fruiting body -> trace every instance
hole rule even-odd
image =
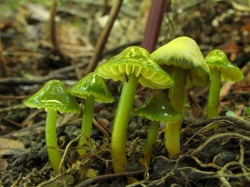
[[[182,36],[184,37],[179,37],[173,40],[161,47],[154,51],[151,56],[158,64],[166,68],[166,70],[172,77],[174,82],[174,86],[169,89],[169,96],[173,107],[179,114],[183,115],[184,111],[185,102],[186,94],[186,87],[195,86],[204,86],[208,84],[209,80],[209,69],[199,48],[196,42],[192,39],[188,37]],[[165,144],[168,151],[171,157],[177,155],[180,151],[180,131],[182,123],[182,119],[175,123],[165,123]]]
[[[69,92],[73,95],[80,98],[85,99],[85,103],[84,108],[82,115],[82,119],[81,132],[82,136],[79,140],[78,144],[79,148],[78,151],[81,156],[87,152],[86,148],[81,147],[87,144],[87,139],[90,138],[92,131],[92,123],[94,112],[94,105],[95,101],[99,102],[103,102],[110,103],[114,101],[114,99],[105,83],[103,79],[94,72],[92,72],[87,75],[73,86],[70,90]]]
[[[32,108],[37,108],[39,109],[44,108],[47,112],[45,133],[46,139],[46,145],[49,159],[52,166],[56,174],[60,173],[59,168],[61,157],[58,146],[57,142],[56,125],[56,121],[57,111],[62,113],[66,112],[71,113],[80,113],[80,109],[74,97],[68,93],[66,88],[60,81],[56,80],[51,80],[46,83],[43,88],[42,88],[36,93],[23,102],[24,104]]]
[[[144,105],[139,108],[137,108],[134,112],[135,115],[146,118],[151,120],[151,122],[150,126],[148,130],[148,134],[144,147],[143,152],[144,156],[141,160],[142,165],[146,167],[148,167],[150,162],[152,152],[154,144],[156,143],[159,125],[160,122],[176,122],[180,120],[181,119],[181,115],[176,112],[173,108],[170,103],[170,99],[164,94],[160,92],[151,97]]]
[[[209,92],[208,100],[207,113],[208,118],[218,117],[219,113],[218,107],[219,105],[219,97],[220,93],[221,81],[227,81],[231,82],[238,81],[242,79],[243,79],[243,75],[242,71],[231,63],[224,52],[220,50],[216,49],[209,52],[205,58],[206,61],[210,69],[211,74],[211,78]],[[218,128],[218,125],[213,126]]]
[[[144,49],[140,47],[134,47],[134,46],[126,49],[106,62],[100,65],[96,70],[97,73],[104,78],[123,81],[123,85],[113,125],[111,143],[111,154],[113,162],[113,168],[116,173],[120,173],[125,171],[125,166],[127,162],[126,155],[126,139],[128,124],[131,114],[136,90],[138,82],[143,86],[155,89],[163,89],[172,86],[172,81],[168,74],[163,71],[160,66],[155,63],[150,57],[149,53]]]

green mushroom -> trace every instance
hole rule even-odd
[[[92,131],[92,123],[94,111],[94,104],[95,102],[99,102],[110,103],[115,101],[102,77],[98,76],[95,72],[92,72],[87,75],[73,86],[72,87],[69,91],[71,94],[75,96],[80,98],[85,99],[85,103],[83,112],[82,117],[81,133],[84,135],[79,139],[78,146],[81,148],[82,146],[87,144],[87,139],[90,138]],[[78,151],[80,155],[84,155],[87,151],[86,149],[80,149]]]
[[[158,64],[165,67],[167,72],[170,74],[174,81],[174,86],[169,89],[169,96],[171,100],[171,103],[174,109],[183,116],[186,97],[186,87],[197,86],[205,86],[208,84],[210,75],[208,66],[205,61],[203,56],[196,42],[192,39],[186,36],[182,36],[175,39],[154,51],[151,56]],[[182,124],[182,120],[177,121],[179,122],[173,123],[165,123],[165,143],[170,157],[177,155],[180,151],[180,131]]]
[[[113,162],[112,162],[115,173],[120,173],[125,171],[125,166],[127,162],[126,155],[126,139],[128,125],[131,114],[136,90],[138,82],[144,87],[148,87],[154,89],[164,89],[172,86],[173,84],[171,77],[157,64],[151,59],[148,51],[140,47],[132,46],[124,50],[119,54],[97,67],[96,72],[101,76],[106,79],[110,79],[123,81],[122,89],[113,125],[111,141],[111,155]]]
[[[160,121],[161,122],[165,122],[174,123],[180,120],[181,120],[181,115],[176,112],[173,108],[170,102],[170,99],[164,93],[160,92],[151,97],[144,105],[138,108],[134,111],[134,114],[140,117],[146,118],[152,121],[149,128],[147,138],[144,146],[143,153],[143,158],[141,158],[141,162],[143,166],[148,167],[150,162],[152,152],[154,144],[156,143],[159,126]]]
[[[243,75],[242,71],[231,63],[224,52],[220,50],[216,49],[217,50],[213,50],[206,55],[205,59],[210,69],[211,75],[210,85],[209,92],[208,101],[207,112],[207,116],[209,119],[214,117],[218,117],[219,113],[218,109],[219,101],[219,97],[221,85],[221,81],[227,81],[231,82],[238,81],[243,79]],[[217,128],[218,124],[216,124],[212,127]]]
[[[45,129],[46,144],[48,155],[50,162],[56,174],[60,174],[59,167],[61,160],[61,156],[59,150],[58,143],[57,145],[56,123],[57,111],[63,113],[67,112],[68,113],[80,113],[80,109],[78,104],[76,100],[73,96],[69,94],[66,88],[63,83],[58,80],[49,80],[40,90],[30,97],[24,101],[24,104],[31,108],[37,108],[39,109],[43,108],[47,111],[46,122],[46,131]]]

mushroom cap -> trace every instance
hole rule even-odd
[[[198,45],[197,44],[194,40],[188,37],[184,36],[175,39],[166,44],[154,51],[151,55],[152,58],[160,65],[166,65],[167,67],[171,66],[172,67],[179,67],[183,69],[187,70],[187,84],[190,86],[205,86],[209,83],[210,73],[208,65],[207,65]]]
[[[126,76],[132,73],[137,77],[139,77],[139,81],[142,86],[147,87],[154,89],[164,89],[173,86],[173,81],[171,77],[154,61],[150,57],[150,55],[146,49],[137,46],[133,46],[127,48],[117,55],[113,57],[109,60],[97,67],[96,72],[101,76],[106,79],[112,79],[115,81],[119,80],[121,81],[125,80]]]
[[[222,78],[222,80],[229,81],[238,81],[243,79],[243,74],[241,70],[230,62],[227,56],[222,50],[216,49],[211,51],[206,55],[205,59],[207,63],[210,68],[210,71],[216,70],[221,72]]]
[[[114,99],[109,90],[107,86],[102,77],[98,76],[95,72],[92,72],[87,75],[73,86],[69,91],[71,94],[77,97],[85,99],[89,96],[93,96],[95,97],[95,101],[100,102],[104,102],[109,103],[114,102]]]
[[[58,80],[50,80],[37,92],[33,95],[24,101],[24,104],[32,108],[37,108],[39,109],[43,108],[47,111],[48,110],[56,110],[62,113],[64,112],[71,113],[80,113],[80,108],[76,100],[67,90],[63,83]]]
[[[180,120],[181,120],[181,115],[175,111],[171,104],[170,105],[170,100],[164,93],[160,92],[151,97],[144,105],[134,111],[134,114],[138,116],[147,118],[153,121],[172,122],[176,122]]]

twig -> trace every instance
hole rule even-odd
[[[98,123],[97,120],[96,121],[93,117],[93,125],[105,136],[109,139],[111,138],[111,132],[103,125]]]
[[[2,71],[3,77],[7,77],[6,78],[10,77],[9,74],[6,64],[6,63],[5,59],[3,55],[3,51],[1,39],[0,37],[0,70]],[[17,89],[13,87],[10,87],[11,91],[16,95],[20,95]]]
[[[220,133],[222,134],[217,134],[212,136],[209,138],[202,144],[197,148],[195,150],[194,149],[190,155],[191,155],[191,156],[199,152],[203,149],[211,142],[215,140],[217,140],[221,138],[227,139],[232,138],[237,138],[250,142],[250,138],[246,136],[242,135],[238,133]]]
[[[106,42],[108,38],[114,23],[117,17],[121,7],[123,0],[117,0],[112,2],[114,3],[114,4],[111,10],[108,21],[99,38],[95,48],[95,51],[84,73],[85,75],[94,70],[97,65],[100,58]]]
[[[68,78],[62,75],[47,75],[49,76],[45,76],[40,78],[36,78],[30,79],[19,77],[15,77],[1,78],[0,81],[0,85],[6,85],[10,86],[17,85],[27,85],[42,84],[52,79],[66,80],[64,79]]]
[[[219,117],[209,119],[195,123],[190,126],[204,126],[211,123],[218,122],[230,122],[230,124],[237,126],[239,129],[239,125],[242,129],[244,129],[248,131],[250,130],[250,122],[241,118],[234,117],[223,116]]]
[[[55,17],[56,17],[57,1],[58,0],[52,0],[52,3],[50,11],[49,25],[50,27],[50,36],[51,42],[53,46],[55,51],[59,53],[60,53],[60,51],[57,38],[56,29]]]
[[[3,56],[3,51],[1,39],[0,37],[0,66],[2,73],[4,77],[8,77],[8,73],[5,60]]]
[[[249,122],[245,120],[233,117],[230,117],[225,116],[221,117],[218,117],[210,119],[205,120],[191,125],[192,126],[202,126],[202,128],[192,135],[187,142],[185,142],[183,146],[187,146],[190,141],[198,134],[203,131],[204,131],[214,124],[214,123],[218,123],[220,126],[220,122],[230,122],[230,124],[237,126],[237,128],[241,127],[241,128],[246,130],[249,131],[250,129],[250,122]]]
[[[90,178],[76,185],[75,187],[84,187],[89,185],[95,183],[105,180],[115,179],[119,177],[130,177],[144,173],[146,171],[143,169],[140,170],[132,171],[116,174],[112,174],[102,175],[92,178]]]

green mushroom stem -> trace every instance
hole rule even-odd
[[[40,109],[43,108],[47,111],[46,122],[45,134],[46,142],[46,146],[49,160],[56,174],[60,174],[61,170],[60,168],[61,158],[57,141],[56,124],[57,110],[61,113],[67,112],[70,113],[80,113],[80,109],[76,100],[73,96],[69,94],[67,88],[63,84],[63,83],[58,80],[50,80],[37,92],[24,101],[24,104],[31,108],[36,108]],[[63,165],[62,168],[63,170]]]
[[[172,77],[174,82],[174,86],[169,89],[169,94],[171,99],[171,103],[174,109],[182,116],[183,116],[184,109],[185,103],[185,95],[186,75],[186,71],[180,68],[174,68],[174,70],[172,73]],[[180,151],[180,131],[182,124],[182,120],[180,119],[179,121],[175,122],[174,123],[170,122],[165,123],[165,145],[169,153],[169,156],[172,157],[179,153]]]
[[[46,124],[46,133],[45,131],[46,143],[47,151],[50,162],[56,174],[59,174],[60,172],[60,168],[59,168],[61,160],[61,154],[60,156],[59,148],[57,143],[56,124],[57,111],[52,109],[47,111]]]
[[[232,64],[225,53],[221,50],[217,49],[211,51],[206,55],[205,59],[210,69],[210,83],[208,99],[207,108],[207,115],[208,119],[216,117],[220,116],[219,115],[219,99],[220,93],[221,81],[226,81],[233,82],[237,81],[242,80],[244,76],[241,70],[236,66]],[[208,128],[208,130],[215,129],[219,127],[217,123],[214,124]]]
[[[144,157],[140,159],[140,161],[143,166],[149,167],[151,157],[153,149],[153,145],[156,143],[159,127],[159,123],[161,122],[157,121],[152,121],[148,130],[148,133],[146,141],[144,147],[143,151],[143,155]]]
[[[123,85],[113,124],[112,134],[111,141],[111,155],[114,172],[117,173],[126,172],[126,165],[127,161],[126,156],[126,147],[127,131],[130,117],[131,117],[134,99],[137,86],[138,83],[145,87],[153,89],[165,89],[170,87],[174,84],[171,78],[156,62],[152,60],[148,51],[140,47],[132,46],[127,48],[117,55],[113,57],[109,60],[100,65],[96,70],[99,76],[101,76],[106,79],[112,79],[115,81],[119,80],[123,82]]]
[[[221,73],[219,71],[215,70],[211,70],[211,77],[209,93],[208,98],[208,106],[207,115],[209,119],[215,117],[217,117],[219,113],[218,108],[219,103],[219,99],[221,83]]]
[[[94,109],[95,97],[93,96],[88,96],[85,101],[84,111],[83,114],[82,118],[81,133],[82,135],[79,140],[78,145],[80,147],[87,144],[88,140],[88,138],[90,138],[92,131],[92,121],[94,113]],[[88,151],[85,149],[79,149],[78,152],[81,155],[85,154]]]
[[[103,79],[94,72],[90,73],[84,77],[74,85],[72,87],[69,91],[73,96],[78,97],[85,100],[85,104],[82,113],[81,135],[78,142],[78,152],[81,156],[87,153],[87,149],[84,146],[88,145],[88,142],[91,136],[92,132],[92,122],[94,115],[94,106],[95,102],[102,102],[109,103],[114,101],[114,99],[111,94],[106,84]]]
[[[120,173],[126,171],[125,166],[127,162],[126,155],[126,139],[128,124],[131,114],[136,90],[138,81],[139,78],[134,75],[135,74],[130,74],[127,81],[124,81],[119,101],[115,116],[114,122],[113,125],[111,143],[111,155],[113,160],[112,165],[113,163],[113,168],[116,173]]]

